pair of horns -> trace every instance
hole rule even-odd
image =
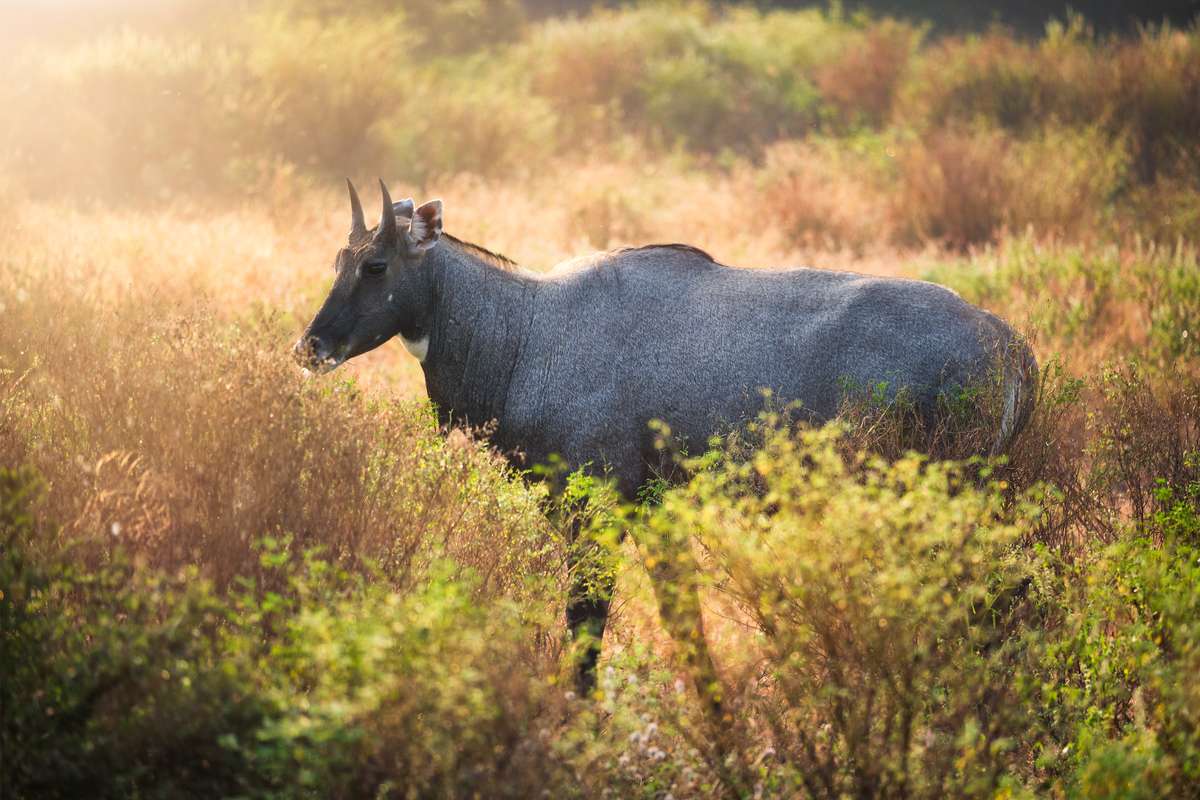
[[[398,240],[397,209],[408,210],[408,218],[412,216],[413,204],[410,199],[394,205],[384,182],[380,179],[379,183],[382,196],[382,213],[375,237],[378,242],[395,244]],[[361,240],[368,233],[365,221],[362,205],[353,183],[347,178],[347,183],[350,199],[352,215],[352,223],[349,237],[351,242]]]

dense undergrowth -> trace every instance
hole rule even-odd
[[[5,776],[15,796],[213,796],[400,796],[528,796],[548,786],[554,796],[702,796],[735,794],[929,796],[994,794],[1185,795],[1197,772],[1197,544],[1200,539],[1200,393],[1191,358],[1160,327],[1176,313],[1193,318],[1184,295],[1135,291],[1141,275],[1178,269],[1184,286],[1196,277],[1187,251],[1146,252],[1116,268],[1104,256],[1013,242],[1006,251],[932,268],[985,304],[1001,304],[1041,274],[1107,291],[1093,276],[1111,269],[1119,311],[1029,317],[1039,347],[1080,354],[1095,369],[1079,378],[1047,359],[1038,410],[1009,462],[984,471],[902,455],[893,463],[858,455],[860,446],[895,452],[885,421],[799,435],[767,426],[750,460],[705,456],[691,484],[665,492],[656,510],[621,512],[637,546],[613,547],[624,595],[596,699],[572,696],[561,615],[567,558],[560,532],[540,514],[538,488],[528,489],[479,443],[459,434],[445,439],[420,401],[389,399],[351,379],[305,380],[288,365],[289,318],[200,293],[176,275],[142,271],[140,282],[110,285],[126,262],[90,263],[68,248],[30,269],[25,252],[5,264],[0,457],[22,469],[5,473],[2,606]],[[662,539],[694,538],[699,581],[710,608],[708,631],[732,716],[720,751],[668,643],[655,633],[644,586]],[[44,231],[12,230],[17,245],[54,254]],[[1127,328],[1119,340],[1096,335],[1115,313]]]
[[[0,329],[0,788],[6,797],[945,797],[1193,797],[1200,782],[1200,270],[1192,238],[1200,221],[1197,32],[1150,28],[1129,39],[1095,38],[1075,19],[1029,41],[1001,32],[941,39],[905,23],[816,12],[762,12],[670,3],[530,24],[516,3],[277,2],[197,5],[179,19],[56,32],[5,50],[0,109]],[[1041,364],[1037,411],[1006,462],[964,463],[918,457],[886,407],[819,430],[790,430],[768,417],[745,438],[692,459],[693,477],[646,509],[604,505],[593,526],[620,581],[595,697],[573,695],[562,608],[570,561],[562,527],[542,514],[545,497],[471,435],[438,431],[412,362],[386,346],[319,380],[298,375],[286,351],[328,285],[330,257],[345,235],[345,208],[325,179],[362,172],[398,174],[409,195],[446,197],[447,229],[540,269],[587,248],[681,239],[739,266],[811,263],[936,280],[1012,322],[1030,338]],[[715,730],[657,617],[649,587],[663,553],[683,554],[675,575],[702,587],[704,626],[728,715]]]

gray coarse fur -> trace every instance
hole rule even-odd
[[[904,389],[926,419],[935,414],[939,397],[988,380],[999,359],[1015,350],[1023,362],[1005,376],[1015,393],[992,450],[1001,452],[1018,432],[1029,412],[1032,355],[1006,323],[933,283],[810,269],[748,270],[722,266],[700,251],[684,246],[653,246],[608,253],[579,268],[542,277],[510,270],[469,247],[450,242],[426,255],[431,295],[430,344],[424,368],[429,395],[446,417],[473,424],[494,423],[493,443],[531,465],[557,454],[571,467],[590,464],[610,469],[622,492],[631,497],[660,463],[650,422],[663,420],[683,446],[703,447],[710,437],[760,413],[768,389],[775,404],[797,404],[815,422],[835,417],[849,387],[887,386],[890,393]]]
[[[351,356],[370,349],[398,333],[411,341],[430,337],[423,366],[428,393],[445,422],[492,427],[491,442],[520,465],[537,465],[556,455],[570,468],[586,465],[607,470],[630,498],[661,463],[650,422],[665,421],[679,445],[696,447],[763,411],[767,390],[777,406],[795,404],[815,423],[835,417],[849,388],[886,385],[889,397],[903,391],[925,420],[934,423],[939,400],[972,385],[985,384],[1000,369],[1001,398],[992,453],[1005,451],[1030,414],[1036,365],[1028,348],[1007,324],[937,284],[814,269],[738,269],[719,264],[702,251],[677,244],[618,250],[538,276],[482,249],[443,235],[438,244],[416,258],[400,258],[391,282],[375,288],[350,265],[340,270],[329,300],[310,326],[308,336],[355,342]],[[388,301],[363,296],[388,291]]]

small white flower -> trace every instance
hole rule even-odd
[[[122,526],[120,522],[115,522],[111,523],[111,528],[110,528],[112,536],[116,537],[120,536],[122,530]]]

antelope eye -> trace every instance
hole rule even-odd
[[[363,262],[363,268],[364,272],[369,275],[381,275],[387,270],[387,260],[375,259]]]

